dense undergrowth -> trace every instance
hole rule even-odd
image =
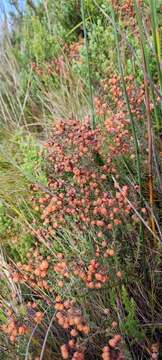
[[[161,196],[162,188],[160,175],[161,143],[161,112],[162,96],[161,53],[162,11],[160,1],[146,0],[96,0],[40,1],[39,3],[29,0],[22,11],[18,1],[12,2],[13,10],[8,21],[4,18],[0,50],[0,75],[1,79],[0,98],[0,258],[0,359],[49,360],[60,359],[87,360],[162,359],[162,335],[161,224]]]

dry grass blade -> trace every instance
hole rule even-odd
[[[36,324],[31,334],[26,348],[25,359],[25,360],[29,360],[29,352],[31,343],[34,335],[38,327],[38,324]]]
[[[43,344],[40,356],[40,360],[43,360],[43,358],[45,350],[47,339],[52,325],[55,318],[55,312],[54,315],[52,317],[47,330],[46,333],[43,343]]]
[[[159,233],[160,237],[157,236],[150,227],[147,222],[143,219],[141,215],[132,203],[127,197],[126,199],[128,203],[134,211],[137,216],[143,224],[152,235],[155,236],[156,240],[160,243],[162,239],[162,234],[160,230],[160,227],[159,229],[160,235]],[[116,187],[117,187],[120,192],[122,191],[121,187],[119,185],[113,175],[112,178]]]

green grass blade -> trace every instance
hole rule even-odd
[[[92,128],[95,128],[95,115],[93,99],[93,90],[92,86],[91,69],[90,62],[89,49],[87,33],[86,24],[85,11],[84,4],[84,0],[81,0],[81,12],[83,24],[84,35],[86,50],[86,58],[87,62],[88,76],[89,87],[90,97],[90,105],[91,109],[92,123]]]

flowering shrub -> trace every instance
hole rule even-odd
[[[50,138],[44,145],[46,152],[42,152],[43,160],[38,158],[38,164],[46,164],[45,183],[38,183],[32,186],[30,198],[33,210],[30,227],[32,239],[31,246],[26,248],[25,257],[14,263],[9,261],[8,270],[14,289],[11,294],[15,305],[6,311],[2,302],[1,306],[5,314],[5,321],[1,328],[3,334],[8,336],[11,344],[16,347],[24,341],[28,342],[32,333],[36,326],[37,331],[33,333],[31,343],[31,350],[35,340],[38,344],[34,351],[35,360],[43,350],[48,359],[49,353],[58,355],[63,359],[101,359],[106,360],[127,359],[130,355],[125,342],[125,336],[134,337],[135,347],[144,340],[144,333],[140,329],[135,304],[127,294],[127,282],[135,280],[137,262],[136,258],[139,254],[138,232],[139,216],[147,222],[147,209],[141,206],[139,195],[139,188],[136,183],[133,187],[125,183],[120,170],[121,159],[125,156],[131,161],[135,157],[133,139],[130,135],[130,123],[128,110],[123,97],[121,79],[114,74],[111,79],[102,81],[101,86],[104,95],[95,98],[95,110],[100,122],[93,130],[88,115],[81,121],[75,118],[64,120],[56,120]],[[143,117],[144,91],[142,86],[135,86],[135,80],[133,76],[129,76],[125,78],[132,113],[136,116],[136,123],[141,125]],[[48,332],[50,318],[50,330],[56,340],[55,346],[51,345],[51,338],[47,339],[45,348],[43,340]],[[21,297],[19,291],[23,293],[23,310],[20,315],[19,302]],[[37,162],[37,153],[29,151],[29,156]],[[109,95],[105,94],[109,86]],[[23,167],[26,172],[26,160]],[[120,319],[123,315],[122,325]]]
[[[128,196],[129,186],[124,186],[121,193],[117,192],[113,194],[109,190],[109,182],[112,189],[111,173],[118,177],[117,170],[112,160],[113,153],[109,147],[105,149],[105,134],[98,128],[91,130],[89,121],[82,123],[76,120],[69,120],[68,122],[60,121],[54,128],[54,134],[52,138],[46,145],[49,151],[49,158],[54,167],[50,169],[49,188],[53,194],[46,194],[35,203],[36,209],[40,206],[43,211],[42,216],[45,225],[51,225],[54,234],[61,225],[66,223],[66,218],[73,217],[79,229],[85,229],[91,225],[94,226],[97,232],[101,230],[112,230],[114,224],[121,224],[121,217],[123,212],[130,213],[130,209],[124,198]],[[121,132],[121,127],[116,128],[115,132]],[[108,128],[108,121],[105,126]]]
[[[9,353],[17,359],[39,360],[46,359],[93,360],[158,359],[160,355],[161,329],[161,278],[159,209],[154,200],[154,189],[160,192],[158,155],[159,147],[153,144],[155,123],[159,121],[161,89],[157,79],[160,73],[159,46],[152,42],[158,40],[158,32],[150,34],[147,21],[148,2],[138,0],[139,11],[136,17],[135,1],[100,1],[85,0],[85,20],[81,15],[79,1],[62,2],[49,0],[36,5],[30,1],[24,28],[24,44],[21,48],[25,65],[20,77],[25,76],[26,87],[19,86],[21,95],[16,106],[7,93],[7,100],[19,126],[22,120],[25,131],[34,127],[41,139],[37,141],[33,135],[24,135],[21,131],[12,143],[12,151],[7,150],[7,158],[1,166],[10,177],[0,177],[2,205],[0,202],[0,235],[5,245],[0,253],[0,276],[1,282],[0,309],[0,340],[5,344],[1,354],[6,360]],[[0,108],[6,123],[11,116],[2,97]],[[87,32],[88,52],[85,44],[84,24]],[[40,136],[39,129],[44,127],[49,118],[48,126]],[[88,96],[91,90],[93,100],[90,109]],[[139,22],[142,11],[141,27],[145,30],[142,37]],[[149,64],[149,54],[157,55]],[[94,104],[94,122],[90,123]],[[8,149],[10,141],[6,141],[4,148]],[[145,37],[150,41],[143,44]],[[14,90],[16,77],[14,72]],[[40,144],[43,140],[44,150]]]
[[[11,264],[12,281],[19,286],[29,286],[32,294],[36,293],[41,302],[27,302],[26,307],[25,324],[23,328],[17,319],[15,314],[2,329],[5,333],[9,334],[11,342],[17,342],[20,336],[25,336],[29,334],[31,325],[25,325],[34,322],[41,326],[45,320],[48,307],[55,309],[54,323],[67,335],[61,336],[65,339],[60,346],[60,351],[63,359],[83,359],[89,357],[88,346],[93,346],[96,356],[102,355],[102,359],[125,359],[123,338],[118,333],[119,327],[114,309],[108,310],[107,306],[110,300],[106,300],[98,314],[93,315],[95,308],[93,303],[91,311],[85,306],[86,300],[91,303],[91,297],[98,297],[97,293],[102,290],[104,295],[112,288],[117,290],[124,278],[123,264],[119,259],[120,247],[117,236],[121,231],[124,218],[134,218],[131,206],[127,203],[127,198],[132,196],[128,185],[120,185],[122,190],[118,191],[118,185],[120,181],[120,174],[114,160],[121,155],[118,146],[115,153],[111,144],[107,142],[107,131],[111,131],[111,120],[106,120],[104,126],[92,130],[88,116],[83,122],[75,119],[56,121],[51,138],[45,145],[48,152],[47,162],[48,185],[47,189],[34,184],[32,200],[34,211],[38,214],[32,224],[32,234],[35,239],[35,246],[28,251],[26,262],[18,262],[15,267]],[[115,137],[120,134],[127,139],[127,133],[125,129],[130,124],[125,120],[123,126],[115,124]],[[110,319],[102,321],[103,337],[99,338],[99,324],[102,317],[109,315]],[[64,229],[70,231],[72,247],[64,240]],[[81,288],[85,298],[84,303],[80,294]],[[104,347],[103,352],[99,351],[98,346]],[[47,309],[42,312],[40,304]],[[112,181],[112,174],[116,180],[117,184]],[[119,121],[120,117],[116,117],[114,121]],[[32,318],[30,313],[32,308]]]

